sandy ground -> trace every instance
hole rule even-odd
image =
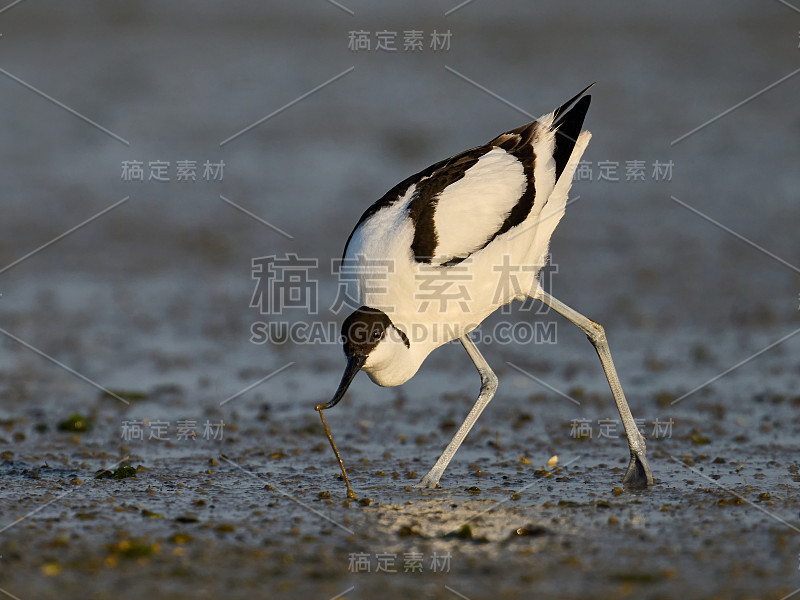
[[[234,10],[213,3],[151,2],[63,4],[30,0],[1,11],[3,134],[0,138],[0,186],[5,210],[0,235],[0,593],[12,598],[495,598],[788,598],[800,593],[798,433],[800,429],[800,253],[797,155],[800,13],[781,2],[644,7],[622,2],[471,3],[446,16],[456,3],[408,2],[378,9],[365,2],[304,4],[242,3]],[[477,396],[480,380],[460,346],[447,345],[432,355],[412,382],[382,390],[360,375],[346,399],[327,415],[360,500],[348,501],[313,405],[331,397],[344,364],[335,343],[250,340],[253,323],[270,321],[338,327],[344,314],[330,311],[338,290],[330,268],[358,214],[400,179],[432,163],[546,112],[593,80],[598,82],[586,126],[595,134],[586,156],[592,177],[574,183],[574,201],[556,232],[548,284],[553,294],[604,324],[634,416],[641,420],[656,484],[645,492],[619,487],[628,456],[625,439],[597,358],[582,334],[555,315],[519,307],[484,323],[479,344],[500,379],[500,389],[433,492],[409,487],[430,468]],[[266,316],[253,306],[252,258],[291,255],[317,262],[308,273],[317,315],[302,307]],[[555,334],[527,343],[503,343],[493,335],[506,323]],[[397,53],[374,51],[378,31],[398,31]],[[373,51],[348,50],[350,31],[369,31]],[[123,160],[143,162],[146,181],[123,181]],[[402,31],[423,31],[423,50],[404,51]],[[196,181],[177,181],[178,161],[197,160]],[[147,179],[154,161],[168,161],[168,183]],[[205,180],[202,164],[225,162],[223,180]],[[429,48],[432,31],[452,33],[449,50]],[[625,179],[633,163],[644,163],[644,181]],[[654,177],[655,163],[672,163],[672,173]]]

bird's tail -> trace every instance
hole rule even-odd
[[[580,139],[583,135],[581,131],[592,97],[584,94],[595,84],[592,83],[579,93],[554,111],[551,129],[555,131],[555,144],[553,155],[556,167],[556,178],[557,188],[566,170],[570,170],[567,179],[571,180],[578,163],[588,143],[589,133],[585,141]]]
[[[555,168],[555,176],[550,175],[552,188],[535,216],[535,233],[532,239],[536,240],[532,248],[533,260],[538,264],[544,260],[551,236],[564,214],[574,174],[580,160],[591,138],[590,131],[581,131],[592,97],[584,94],[593,86],[590,85],[558,108],[552,113],[541,118],[540,122],[551,135],[543,135],[541,152],[551,152],[553,162],[548,164],[548,168]]]

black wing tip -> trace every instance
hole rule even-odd
[[[570,130],[574,132],[573,138],[577,138],[581,130],[592,99],[592,95],[586,95],[581,98],[564,114],[560,118],[558,124],[553,126],[555,128],[557,127],[559,131],[563,130]],[[563,132],[569,135],[569,131]]]
[[[574,149],[577,139],[581,132],[586,115],[591,102],[591,95],[583,95],[593,84],[592,84],[557,110],[561,110],[567,107],[564,112],[558,115],[558,120],[554,122],[552,128],[556,130],[555,139],[555,147],[553,155],[556,165],[556,180],[558,180],[565,169]]]
[[[558,127],[561,123],[561,119],[568,111],[571,112],[569,108],[577,108],[577,104],[582,101],[588,100],[586,109],[588,109],[588,101],[590,103],[591,95],[583,97],[589,89],[596,85],[596,81],[587,86],[577,94],[561,105],[554,111],[553,124],[553,128]]]

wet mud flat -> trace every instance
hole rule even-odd
[[[202,375],[218,357],[195,358],[177,351],[140,381],[156,385],[109,390],[129,402],[73,385],[44,365],[29,366],[32,382],[45,380],[48,400],[31,405],[19,374],[3,376],[7,406],[0,428],[1,588],[19,598],[192,597],[336,597],[516,598],[532,594],[558,598],[604,597],[781,598],[800,587],[797,442],[800,397],[775,391],[752,396],[730,408],[725,395],[740,394],[744,373],[673,405],[687,389],[662,386],[682,351],[661,354],[662,364],[634,369],[649,374],[627,387],[635,417],[641,416],[656,484],[650,491],[620,488],[628,451],[610,398],[586,340],[568,340],[537,365],[517,349],[503,349],[500,355],[556,383],[580,404],[565,401],[507,368],[498,367],[501,388],[443,477],[442,489],[420,491],[410,487],[428,470],[473,402],[479,378],[455,348],[442,350],[408,390],[379,390],[366,381],[356,383],[352,397],[327,415],[359,499],[349,501],[313,405],[337,379],[337,364],[296,367],[293,399],[277,384],[254,390],[220,407],[229,395],[210,388]],[[762,367],[794,379],[798,372],[789,353],[770,358]],[[687,370],[699,380],[708,367],[695,358]],[[144,439],[132,439],[124,428],[141,421]],[[248,382],[266,370],[254,367],[239,372]],[[205,422],[225,424],[222,436],[203,429]],[[570,370],[556,365],[569,355],[581,357]],[[253,359],[249,353],[227,359],[244,365]],[[655,419],[672,425],[653,434]],[[193,435],[185,430],[188,419],[195,423]],[[163,440],[149,439],[154,428]]]

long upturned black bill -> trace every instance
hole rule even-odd
[[[346,368],[338,388],[333,398],[326,404],[321,406],[320,409],[326,409],[331,408],[337,404],[342,399],[353,379],[358,372],[363,366],[367,358],[366,356],[353,355],[348,357]]]

